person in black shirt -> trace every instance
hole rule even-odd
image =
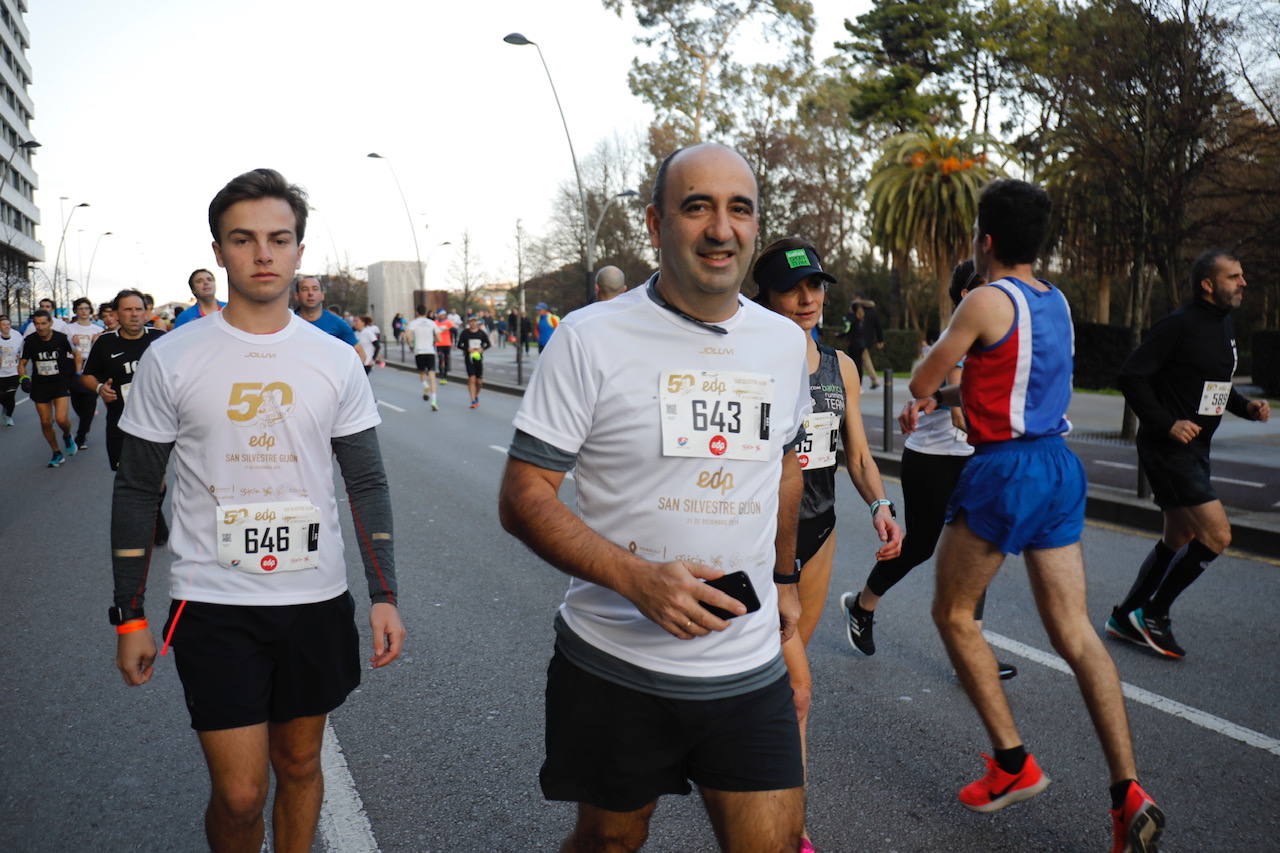
[[[71,427],[68,413],[69,379],[74,373],[74,358],[72,346],[66,335],[53,329],[53,318],[47,310],[41,309],[33,313],[32,320],[35,331],[25,339],[19,366],[22,389],[28,392],[37,409],[43,435],[53,451],[48,467],[58,467],[78,449],[71,435]],[[62,432],[66,456],[58,445],[53,428],[54,420]],[[32,367],[33,373],[28,375],[28,367]]]
[[[1121,368],[1119,383],[1127,402],[1138,417],[1137,453],[1163,516],[1163,534],[1143,564],[1127,597],[1113,610],[1104,628],[1109,636],[1147,646],[1165,657],[1182,658],[1186,651],[1174,640],[1169,612],[1174,601],[1230,543],[1230,524],[1210,482],[1210,441],[1225,411],[1250,420],[1268,421],[1270,412],[1266,400],[1248,400],[1231,385],[1237,362],[1235,336],[1229,313],[1241,303],[1247,283],[1239,260],[1224,250],[1209,250],[1196,259],[1191,270],[1192,301],[1157,323]]]
[[[458,336],[457,347],[464,352],[463,358],[468,380],[468,386],[471,398],[470,408],[478,408],[478,397],[482,386],[483,370],[483,352],[491,346],[489,335],[479,327],[479,319],[474,315],[467,318],[466,327]]]
[[[165,333],[156,328],[145,326],[146,312],[143,295],[135,290],[128,289],[119,291],[112,304],[120,325],[116,331],[104,333],[95,341],[86,361],[81,381],[86,391],[94,393],[107,405],[107,447],[109,464],[113,471],[118,469],[123,436],[118,424],[123,412],[132,378],[143,353],[153,341]]]

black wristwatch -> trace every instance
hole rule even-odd
[[[796,557],[795,562],[795,572],[788,574],[781,574],[775,571],[773,574],[773,579],[775,583],[785,585],[798,583],[800,579],[802,565],[800,560]]]
[[[108,608],[108,615],[109,623],[113,626],[119,626],[129,621],[136,619],[144,618],[144,612],[142,608],[123,608],[114,605]]]

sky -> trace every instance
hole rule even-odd
[[[64,266],[97,303],[124,287],[138,287],[162,301],[190,299],[186,278],[197,267],[213,267],[225,299],[225,277],[215,266],[206,219],[209,200],[231,177],[255,167],[273,167],[308,191],[313,208],[305,237],[304,271],[321,272],[340,261],[354,269],[382,260],[412,260],[417,236],[429,288],[452,288],[451,266],[464,230],[471,234],[474,257],[488,282],[515,279],[515,221],[536,236],[544,231],[558,183],[573,177],[568,146],[537,51],[503,43],[506,33],[518,30],[540,45],[556,85],[580,161],[604,138],[644,132],[653,111],[628,91],[626,80],[639,31],[629,10],[620,18],[596,0],[476,0],[468,4],[430,0],[220,0],[216,2],[128,0],[34,0],[25,19],[31,35],[33,137],[42,144],[35,157],[42,224],[36,228],[51,272],[65,215],[74,208],[65,239]],[[870,5],[866,0],[816,0],[815,56],[824,58],[843,34],[842,21]],[[392,168],[408,203],[401,203]]]

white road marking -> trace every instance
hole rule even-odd
[[[1215,476],[1211,475],[1210,479],[1221,482],[1244,486],[1259,488],[1264,488],[1266,484],[1252,481],[1241,480],[1227,477]]]
[[[383,406],[399,413],[403,413],[407,410],[397,406],[385,401],[381,400],[376,400],[377,404]]]
[[[26,402],[31,398],[27,397],[17,401],[15,405],[15,409],[17,408],[16,407],[21,405]]]
[[[1280,757],[1280,740],[1236,724],[1206,712],[1122,681],[1123,694],[1129,699],[1183,719],[1193,724],[1263,750]],[[1059,657],[999,634],[984,630],[984,635],[992,645],[1050,668],[1068,674],[1072,674],[1070,667]]]
[[[1098,465],[1109,467],[1128,469],[1135,469],[1138,467],[1134,464],[1119,462],[1115,462],[1104,460],[1098,460],[1096,459],[1091,461]]]
[[[324,796],[318,829],[325,850],[335,853],[378,853],[379,849],[361,799],[330,721],[326,721],[321,759],[325,782]]]
[[[503,454],[507,454],[508,448],[495,445],[489,445],[490,449],[492,449]],[[565,474],[566,479],[575,480],[574,472],[568,470]]]

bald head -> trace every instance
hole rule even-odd
[[[625,277],[623,273],[618,267],[610,265],[601,268],[596,272],[595,279],[596,296],[599,301],[607,301],[625,291],[626,287]]]

